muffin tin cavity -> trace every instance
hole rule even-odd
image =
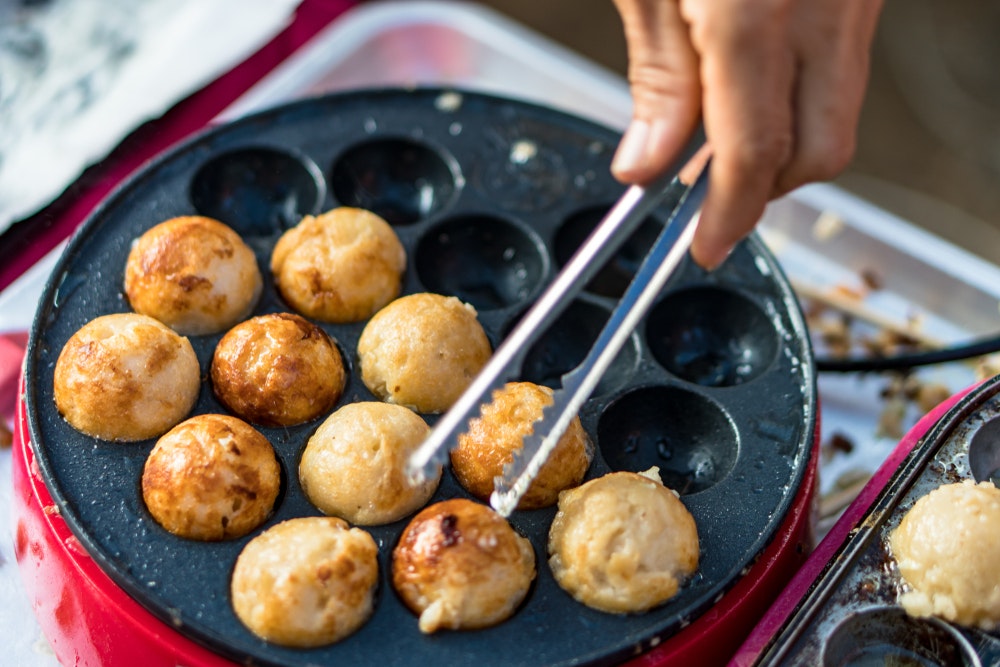
[[[834,630],[823,652],[822,667],[863,667],[867,665],[905,665],[909,667],[935,667],[940,666],[977,667],[981,664],[968,641],[948,625],[935,619],[916,619],[897,609],[878,609],[849,616]]]
[[[758,306],[736,292],[709,287],[701,287],[677,292],[666,297],[653,308],[648,318],[646,334],[654,357],[671,373],[689,382],[708,387],[728,387],[748,382],[761,375],[771,365],[779,348],[778,334],[766,315]]]
[[[579,366],[596,340],[610,316],[610,312],[605,306],[581,300],[577,300],[570,304],[551,326],[527,351],[521,370],[522,379],[555,388],[561,387],[561,377]],[[622,348],[594,390],[595,395],[604,395],[619,388],[632,378],[639,356],[637,339],[634,335]]]
[[[449,219],[430,230],[417,245],[414,261],[419,279],[429,291],[456,296],[481,311],[508,307],[523,304],[540,283],[547,270],[547,256],[541,240],[535,235],[502,219],[485,215]]]
[[[592,294],[619,299],[623,295],[648,251],[663,228],[663,224],[653,219],[646,219],[624,243],[610,260],[606,262],[584,289]],[[555,236],[553,247],[555,259],[560,268],[565,266],[608,211],[609,206],[599,206],[577,212],[570,216],[560,228]]]
[[[641,471],[657,465],[663,484],[683,496],[700,492],[712,487],[725,478],[735,465],[739,451],[738,437],[733,423],[723,409],[702,395],[676,387],[657,386],[636,389],[615,400],[602,414],[598,428],[598,438],[602,454],[613,470]]]
[[[60,417],[52,398],[54,360],[73,332],[98,315],[129,310],[120,288],[131,241],[167,218],[198,213],[218,216],[247,238],[264,275],[263,292],[251,316],[289,312],[268,269],[278,238],[304,214],[318,216],[341,206],[368,208],[388,221],[407,254],[400,296],[432,291],[470,302],[493,348],[509,333],[599,217],[624,190],[608,169],[618,133],[551,109],[474,93],[389,90],[345,93],[287,104],[209,131],[145,167],[98,209],[71,242],[45,291],[29,348],[25,383],[31,442],[48,489],[81,545],[114,581],[170,627],[236,663],[290,667],[321,664],[549,665],[614,664],[669,639],[733,587],[772,541],[800,491],[815,433],[815,386],[805,325],[793,294],[765,247],[751,236],[710,276],[687,261],[663,292],[655,319],[640,324],[580,412],[580,422],[596,449],[586,480],[617,470],[643,471],[656,464],[693,516],[700,534],[699,572],[667,602],[642,614],[618,615],[591,610],[560,589],[547,564],[547,537],[556,507],[513,512],[509,523],[534,546],[538,572],[526,599],[509,620],[488,629],[425,636],[391,584],[391,554],[412,514],[389,524],[365,527],[377,543],[380,577],[373,617],[354,634],[331,646],[294,650],[259,640],[233,612],[229,586],[236,559],[248,541],[284,520],[321,514],[304,493],[298,472],[304,449],[329,412],[299,425],[259,427],[278,455],[283,481],[273,514],[256,530],[242,538],[197,544],[172,536],[155,523],[142,502],[139,480],[153,440],[123,445],[83,436]],[[656,210],[608,266],[610,274],[579,295],[525,354],[517,379],[555,386],[584,359],[649,243],[671,212],[667,205]],[[367,322],[311,320],[336,341],[347,370],[346,386],[333,411],[355,402],[376,400],[361,378],[358,343]],[[675,332],[697,331],[701,354],[710,355],[720,345],[735,376],[694,383],[676,358],[690,352],[669,337]],[[205,376],[224,332],[189,337]],[[430,502],[470,497],[447,467]],[[207,379],[200,387],[194,414],[227,413]]]
[[[457,191],[459,180],[446,159],[437,151],[413,140],[398,138],[372,139],[354,146],[336,158],[330,173],[331,188],[336,199],[343,205],[358,207],[375,212],[392,225],[401,226],[409,225],[425,219],[446,208]]]
[[[269,148],[255,147],[235,150],[218,155],[207,162],[196,172],[191,182],[190,199],[199,214],[225,222],[243,236],[267,236],[297,224],[303,215],[316,213],[325,195],[325,186],[317,167],[308,160],[288,152]]]
[[[1000,487],[1000,416],[987,422],[980,427],[973,436],[969,446],[969,463],[972,475],[977,482],[990,481]]]

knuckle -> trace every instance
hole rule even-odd
[[[737,165],[742,169],[746,170],[763,168],[776,170],[789,160],[792,148],[792,138],[790,132],[777,132],[770,134],[753,136],[746,139],[738,144],[734,152],[734,158]]]

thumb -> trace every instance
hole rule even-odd
[[[690,40],[688,26],[681,16],[677,3],[671,0],[615,0],[624,28],[629,60],[628,74],[634,106],[632,120],[621,141],[612,163],[612,174],[624,183],[645,184],[666,170],[694,130],[700,113],[701,88],[699,74],[699,60]]]

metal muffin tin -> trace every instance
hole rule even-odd
[[[805,325],[792,291],[767,249],[754,237],[741,244],[722,268],[709,275],[690,262],[684,263],[580,414],[598,452],[587,477],[659,465],[665,482],[678,490],[697,523],[702,548],[699,570],[672,601],[644,614],[617,616],[588,609],[558,588],[547,566],[546,539],[554,508],[512,514],[511,524],[534,544],[539,572],[526,601],[511,620],[488,630],[423,636],[390,585],[391,552],[407,520],[368,529],[378,542],[381,574],[374,617],[356,633],[334,646],[305,650],[283,648],[257,639],[238,621],[230,606],[229,583],[233,563],[248,540],[279,521],[319,513],[306,499],[297,480],[297,464],[307,439],[323,418],[292,428],[260,428],[274,446],[284,472],[282,489],[271,519],[245,538],[209,544],[172,537],[151,518],[142,501],[139,477],[153,440],[128,444],[99,441],[76,432],[59,416],[52,398],[53,365],[65,341],[95,316],[130,310],[122,288],[125,261],[133,239],[164,219],[187,214],[211,215],[231,225],[255,250],[265,276],[264,295],[253,314],[290,310],[277,295],[267,267],[276,238],[304,215],[346,204],[370,208],[392,223],[409,255],[403,291],[453,294],[475,305],[494,348],[622,190],[607,169],[619,135],[605,128],[544,107],[478,94],[448,90],[383,90],[346,93],[294,103],[209,130],[145,167],[99,207],[72,240],[45,289],[29,345],[25,386],[30,436],[43,477],[62,515],[84,548],[120,587],[170,626],[228,659],[247,664],[609,664],[653,647],[693,621],[736,583],[771,540],[797,493],[812,450],[816,415],[815,378]],[[652,216],[528,355],[521,378],[549,383],[581,360],[667,211]],[[321,326],[337,339],[350,376],[341,403],[374,399],[360,381],[355,348],[364,323]],[[205,379],[194,413],[223,412],[206,377],[218,335],[191,337]],[[447,470],[434,501],[466,494]]]
[[[967,480],[1000,482],[1000,375],[979,386],[957,401],[919,440],[894,473],[851,534],[813,584],[796,611],[774,637],[768,650],[760,656],[757,665],[821,665],[825,667],[870,664],[891,664],[950,667],[955,666],[974,667],[1000,665],[1000,632],[987,632],[950,623],[937,618],[916,618],[908,616],[898,602],[905,588],[889,547],[889,537],[915,502],[939,486]]]

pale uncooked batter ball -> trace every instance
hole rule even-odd
[[[421,413],[437,413],[446,411],[459,397],[486,363],[492,352],[489,342],[472,306],[456,298],[428,293],[417,293],[397,299],[378,312],[364,328],[357,347],[364,384],[381,400],[409,407]]]
[[[354,524],[369,525],[389,523],[402,518],[426,504],[438,486],[441,470],[421,484],[410,484],[404,469],[410,456],[426,438],[430,430],[422,418],[407,408],[378,402],[359,402],[345,405],[329,416],[310,438],[304,451],[299,466],[299,477],[307,497],[325,513],[343,518]]]
[[[493,395],[492,401],[481,409],[481,415],[470,421],[468,431],[458,436],[458,446],[451,451],[452,469],[463,488],[482,500],[488,500],[494,488],[494,478],[503,474],[503,466],[512,460],[514,452],[522,448],[524,436],[533,432],[535,422],[542,417],[544,407],[552,403],[552,389],[529,382],[510,382]],[[518,504],[518,509],[533,509],[550,506],[556,503],[559,492],[580,484],[591,462],[593,448],[579,418],[575,416],[567,429]]]
[[[530,541],[516,533],[506,520],[487,506],[465,499],[452,499],[428,507],[415,516],[403,533],[393,553],[393,584],[407,606],[419,616],[419,629],[426,634],[445,629],[457,630],[489,627],[509,618],[526,596],[535,574],[535,557]]]
[[[271,268],[277,288],[285,300],[297,311],[306,316],[323,321],[341,323],[365,320],[399,294],[406,261],[405,250],[391,226],[376,214],[363,209],[340,207],[318,216],[305,216],[298,225],[284,233],[275,246],[271,258]]]
[[[189,341],[157,320],[141,314],[125,313],[100,316],[80,328],[65,344],[56,363],[54,378],[54,398],[58,410],[74,428],[94,437],[115,441],[134,441],[160,436],[188,415],[196,402],[201,383],[199,362]]]
[[[559,509],[550,529],[549,540],[550,567],[559,585],[581,603],[599,610],[615,613],[632,613],[645,611],[672,598],[684,581],[694,573],[698,565],[699,545],[695,521],[676,494],[663,486],[655,468],[642,474],[627,472],[610,473],[559,495]]]
[[[334,643],[350,635],[362,626],[372,614],[378,574],[377,546],[371,535],[359,528],[352,528],[342,519],[331,517],[303,517],[282,522],[262,533],[247,544],[236,561],[231,582],[232,605],[237,616],[255,634],[268,641],[291,647],[314,647]]]
[[[136,240],[129,255],[125,269],[125,292],[135,312],[152,316],[186,336],[215,333],[226,329],[250,315],[262,291],[262,277],[254,253],[233,229],[215,219],[199,216],[185,216],[168,220],[153,227]]]
[[[1000,627],[1000,491],[992,483],[967,480],[959,483],[944,485],[921,497],[907,513],[890,537],[891,549],[903,578],[910,589],[901,596],[901,603],[907,612],[917,617],[937,616],[959,624],[994,631]]]
[[[147,459],[142,476],[142,492],[147,507],[157,522],[170,532],[185,538],[208,541],[239,537],[258,527],[270,514],[280,487],[280,469],[271,444],[263,435],[241,420],[227,415],[206,414],[193,417],[177,425],[159,439]]]
[[[211,366],[211,375],[214,392],[224,405],[238,415],[256,424],[267,426],[292,426],[318,417],[330,411],[341,396],[346,380],[346,371],[336,343],[324,330],[300,316],[288,313],[278,313],[259,316],[238,324],[225,334],[216,347]]]

